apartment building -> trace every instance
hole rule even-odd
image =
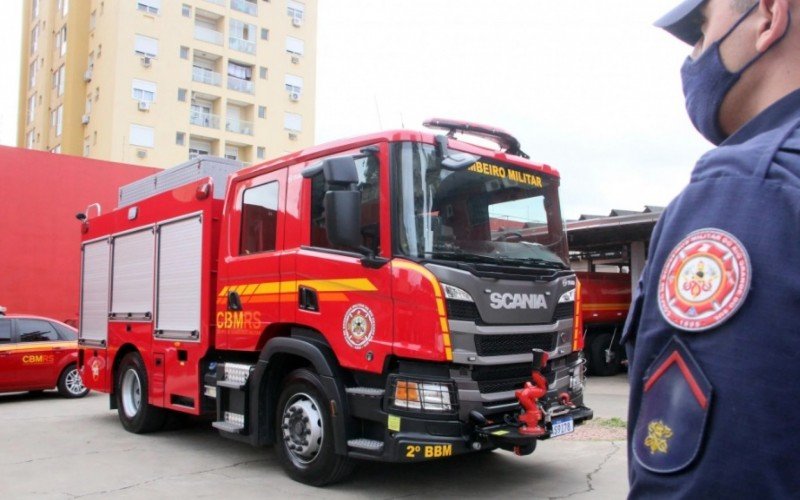
[[[251,164],[314,144],[316,61],[316,0],[26,0],[23,10],[23,34],[17,146],[21,147],[165,168],[202,154],[223,156]]]

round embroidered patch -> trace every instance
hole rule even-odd
[[[355,304],[348,309],[344,316],[343,325],[343,332],[346,343],[357,350],[367,346],[374,336],[375,330],[375,321],[372,311],[365,304]]]
[[[658,299],[660,311],[667,322],[679,329],[694,332],[707,330],[718,326],[731,317],[744,302],[750,288],[751,268],[748,254],[741,242],[731,234],[715,228],[707,228],[691,232],[673,249],[667,259],[659,280]]]

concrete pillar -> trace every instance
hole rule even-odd
[[[636,291],[635,290],[644,268],[646,260],[646,246],[644,241],[636,241],[630,243],[630,272],[632,291]]]

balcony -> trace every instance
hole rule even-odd
[[[195,25],[195,39],[222,46],[224,45],[224,37],[223,33],[217,31],[200,25]]]
[[[252,94],[254,93],[254,85],[252,81],[246,80],[229,75],[228,76],[228,87],[229,89],[245,93]]]
[[[253,122],[249,121],[242,120],[234,118],[227,118],[226,123],[226,131],[236,133],[253,136]]]
[[[257,7],[256,3],[250,1],[244,0],[231,0],[231,8],[234,10],[246,13],[257,17]]]
[[[211,3],[218,5],[223,6],[225,5],[225,0],[205,0]]]
[[[220,125],[219,116],[212,114],[203,112],[195,111],[190,111],[190,122],[191,124],[209,128],[218,129]]]
[[[250,41],[234,36],[229,36],[229,44],[231,49],[246,53],[252,54],[256,54],[256,42]]]
[[[193,81],[208,84],[208,85],[221,86],[222,79],[222,75],[206,68],[194,66],[193,68],[192,77]]]

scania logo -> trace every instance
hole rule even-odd
[[[522,294],[502,293],[496,292],[490,294],[491,306],[494,309],[547,309],[547,304],[544,294]]]

